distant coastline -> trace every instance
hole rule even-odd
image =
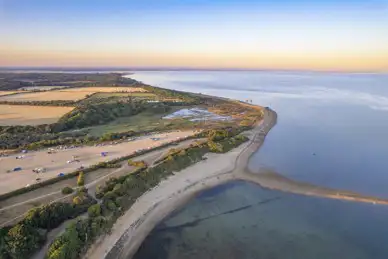
[[[281,73],[296,73],[319,74],[343,74],[378,75],[388,75],[388,71],[362,71],[340,70],[324,70],[302,69],[281,69],[259,68],[212,68],[190,67],[138,67],[134,66],[122,67],[70,67],[72,66],[62,67],[51,66],[45,67],[11,67],[0,66],[0,72],[8,72],[23,73],[34,72],[57,73],[117,73],[129,75],[138,72],[153,72],[184,71],[198,71],[207,72],[205,71],[213,72],[221,71],[230,72],[234,71],[245,72],[258,72]]]

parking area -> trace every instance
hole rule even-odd
[[[42,181],[70,173],[80,168],[85,167],[85,168],[100,162],[104,162],[128,155],[140,150],[149,149],[195,134],[195,131],[175,131],[145,136],[134,139],[130,139],[124,142],[91,146],[58,148],[18,154],[6,157],[0,157],[0,194],[6,193],[35,183],[38,181]]]

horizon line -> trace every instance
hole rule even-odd
[[[22,66],[0,66],[0,72],[13,71],[29,71],[27,70],[36,71],[45,71],[68,72],[80,70],[91,72],[93,71],[100,72],[115,72],[119,73],[128,70],[128,72],[134,71],[232,71],[273,72],[300,72],[323,73],[357,74],[388,74],[388,70],[386,71],[364,70],[340,70],[318,69],[293,69],[255,68],[221,68],[213,67],[215,68],[193,67],[184,67],[144,66],[130,66],[126,67],[120,66],[95,66],[97,67],[89,66]]]

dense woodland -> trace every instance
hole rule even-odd
[[[137,81],[127,78],[123,78],[122,74],[116,73],[14,73],[0,72],[0,90],[15,90],[23,87],[36,86],[68,86],[77,87],[109,85],[112,86],[118,86],[126,84],[135,84]]]
[[[54,228],[55,228],[65,221],[76,217],[87,211],[90,206],[97,202],[90,197],[85,190],[80,190],[75,195],[72,202],[68,203],[62,202],[57,202],[35,208],[30,210],[19,223],[13,226],[0,229],[0,259],[25,259],[30,257],[32,253],[40,249],[46,240],[47,232]]]

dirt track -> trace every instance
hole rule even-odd
[[[67,179],[17,196],[12,197],[6,200],[0,202],[0,227],[4,225],[14,224],[31,208],[52,202],[57,200],[60,201],[65,197],[61,192],[62,188],[66,186],[76,187],[76,177]],[[104,182],[111,177],[118,177],[122,175],[127,174],[135,168],[127,165],[127,161],[121,162],[122,167],[118,169],[114,168],[104,169],[99,169],[85,175],[85,185],[89,190],[89,194],[94,195],[95,189],[96,186]],[[157,150],[156,150],[134,158],[135,161],[143,160],[150,165],[158,159],[165,155],[172,146]],[[198,141],[195,139],[189,139],[181,142],[173,148],[185,148],[195,141]]]
[[[36,183],[37,176],[43,180],[47,180],[51,178],[58,177],[59,172],[66,174],[74,171],[81,166],[87,167],[100,162],[107,161],[124,156],[128,155],[140,149],[146,149],[149,147],[155,147],[175,140],[178,138],[183,138],[194,134],[194,131],[173,131],[175,132],[166,133],[143,137],[136,140],[113,145],[97,146],[88,146],[77,148],[63,150],[59,150],[53,154],[48,154],[47,150],[28,153],[26,154],[18,154],[7,157],[0,157],[0,194],[6,193],[16,189],[24,187],[28,184]],[[47,172],[36,174],[31,171],[36,168],[45,168]],[[7,170],[12,170],[17,167],[22,167],[21,171],[7,173]],[[73,159],[74,155],[79,162],[66,163]],[[108,152],[106,157],[101,156],[101,152]],[[16,159],[16,157],[22,155],[26,156],[22,159]],[[152,140],[151,138],[161,138],[158,140]]]

